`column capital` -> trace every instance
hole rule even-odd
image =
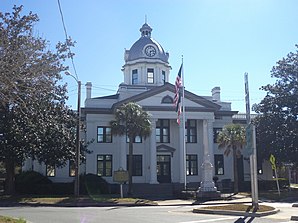
[[[203,122],[203,126],[208,129],[211,128],[213,128],[214,119],[204,119]]]
[[[156,123],[158,119],[156,118],[150,118],[151,124],[151,126],[156,126]]]
[[[205,120],[208,124],[211,123],[215,122],[215,119],[204,119],[204,122]]]

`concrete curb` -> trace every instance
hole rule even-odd
[[[250,212],[232,211],[218,210],[212,210],[196,208],[197,209],[193,209],[193,213],[210,214],[228,215],[240,216],[249,217],[261,217],[270,215],[275,214],[280,211],[279,209],[275,209],[271,211],[262,212],[258,213]]]
[[[298,216],[291,216],[291,219],[289,220],[298,221]],[[294,207],[298,207],[298,203],[295,203],[291,206]]]

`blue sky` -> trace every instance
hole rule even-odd
[[[270,75],[270,71],[277,61],[291,52],[295,51],[298,37],[298,2],[294,0],[149,0],[88,0],[84,1],[60,0],[68,33],[77,43],[73,51],[76,55],[74,60],[78,75],[83,84],[90,80],[93,84],[92,97],[108,95],[116,93],[118,86],[123,80],[121,68],[124,63],[124,48],[129,49],[140,36],[139,28],[144,24],[146,14],[148,23],[153,28],[152,37],[159,42],[170,55],[169,62],[172,67],[170,82],[174,83],[181,61],[181,54],[184,60],[185,88],[201,96],[211,95],[211,89],[216,86],[221,86],[221,100],[232,102],[232,109],[241,112],[245,112],[244,88],[244,73],[248,71],[251,104],[259,103],[266,93],[259,90],[260,86],[275,82]],[[35,27],[36,34],[50,41],[50,47],[54,47],[58,41],[63,41],[65,38],[57,1],[53,0],[1,0],[0,7],[1,12],[11,12],[14,4],[24,6],[24,13],[31,11],[38,14],[40,20]],[[69,105],[76,109],[77,90],[75,81],[65,76],[64,81],[68,83],[70,100]],[[85,99],[85,86],[82,86],[82,99]],[[74,72],[71,66],[69,71]]]

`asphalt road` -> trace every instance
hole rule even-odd
[[[195,207],[193,206],[164,206],[130,207],[125,207],[121,206],[115,207],[92,207],[76,208],[54,207],[8,207],[0,208],[0,215],[17,217],[19,218],[23,218],[33,223],[96,223],[153,223],[157,222],[164,223],[193,223],[216,222],[221,223],[225,222],[238,223],[248,222],[259,223],[282,223],[289,222],[293,223],[296,221],[290,221],[291,214],[297,214],[297,208],[292,208],[290,204],[280,204],[276,203],[275,206],[280,208],[281,211],[277,214],[259,218],[248,218],[244,219],[238,216],[213,215],[201,214],[195,214],[190,211]]]

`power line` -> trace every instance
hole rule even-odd
[[[64,32],[65,34],[66,42],[66,44],[68,40],[68,36],[65,23],[64,20],[63,14],[60,2],[60,0],[57,0],[58,2],[59,11],[60,13],[63,26]],[[78,81],[78,78],[79,80],[76,69],[74,62],[73,55],[71,51],[70,47],[68,47],[69,53],[71,59],[72,65],[75,75]]]

